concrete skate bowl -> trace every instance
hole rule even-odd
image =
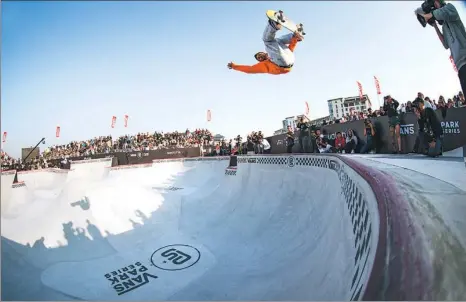
[[[5,210],[2,202],[2,300],[307,300],[429,300],[432,280],[424,251],[418,249],[419,233],[392,180],[382,173],[344,157],[331,156],[287,155],[238,157],[238,169],[226,169],[229,158],[208,158],[161,160],[148,165],[111,168],[103,166],[99,168],[91,161],[81,164],[82,173],[61,182],[57,195],[38,198],[32,193],[16,207],[15,200],[10,200]],[[11,190],[29,189],[27,181]],[[87,181],[88,173],[100,175]],[[86,167],[92,164],[92,172],[85,173]]]

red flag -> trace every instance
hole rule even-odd
[[[379,82],[378,78],[375,76],[374,75],[375,84],[378,96],[379,95],[381,95],[380,83]]]
[[[114,128],[115,126],[117,117],[115,116],[112,117],[111,128]]]
[[[126,115],[124,117],[124,127],[127,127],[128,123],[128,119],[129,117],[130,116]]]
[[[57,125],[56,128],[56,137],[59,138],[60,134],[60,126]]]
[[[3,136],[2,141],[5,142],[6,142],[7,134],[6,130],[3,134]]]
[[[457,74],[458,72],[458,71],[455,63],[452,56],[450,56],[450,60],[453,66],[453,70],[454,69]]]
[[[308,102],[305,102],[305,115],[308,116],[309,114],[309,107]]]
[[[362,101],[363,98],[363,90],[362,85],[358,80],[357,83],[359,92],[359,96]]]
[[[207,121],[209,121],[210,123],[211,119],[211,111],[209,110],[207,110]]]

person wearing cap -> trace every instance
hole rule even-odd
[[[424,149],[427,149],[427,155],[431,157],[435,157],[442,154],[443,142],[443,129],[439,120],[435,112],[432,108],[425,108],[423,99],[416,99],[413,103],[414,112],[418,119],[419,131],[418,137],[419,139],[419,144],[423,149],[421,153],[424,153]]]
[[[265,45],[266,52],[257,52],[254,57],[259,63],[251,66],[243,65],[238,65],[231,62],[227,64],[227,68],[250,74],[266,73],[276,75],[285,74],[290,72],[295,62],[294,50],[298,42],[303,40],[299,33],[292,33],[276,38],[276,32],[281,29],[282,25],[269,19],[263,35],[263,41]]]
[[[384,103],[383,110],[387,113],[389,124],[390,137],[392,141],[393,149],[393,153],[397,154],[401,154],[401,144],[400,127],[400,123],[399,114],[397,110],[399,106],[399,102],[393,99],[390,95],[384,96]]]

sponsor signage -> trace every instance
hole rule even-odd
[[[331,169],[337,172],[339,172],[340,168],[340,163],[335,160],[331,159],[330,161],[329,159],[329,169]]]
[[[152,163],[153,160],[162,159],[170,159],[190,157],[196,157],[200,156],[200,147],[190,147],[188,148],[178,148],[164,149],[144,151],[122,152],[117,153],[118,160],[119,164],[131,164],[129,165],[138,164],[145,164]]]
[[[60,165],[62,159],[48,160],[50,162],[59,166],[64,169],[69,169],[71,161],[73,164],[86,163],[90,160],[95,160],[99,159],[102,161],[113,159],[112,166],[123,165],[146,164],[151,164],[153,160],[162,159],[173,159],[189,157],[200,157],[200,147],[189,147],[187,148],[175,148],[144,151],[122,152],[118,152],[105,154],[85,155],[87,156],[72,157],[68,158],[68,164],[64,165]]]
[[[442,121],[441,124],[442,127],[445,135],[450,134],[461,134],[460,125],[460,121]]]
[[[135,263],[111,272],[105,274],[105,278],[109,281],[110,285],[115,291],[118,295],[122,295],[127,293],[149,283],[153,279],[157,279],[158,277],[148,272],[148,268],[139,262]]]
[[[129,156],[131,157],[135,157],[139,158],[143,157],[147,157],[149,156],[149,152],[132,152],[134,153],[130,153]]]
[[[67,159],[75,165],[78,164],[83,164],[95,162],[102,162],[111,161],[111,160],[113,156],[108,155],[103,158],[95,157],[96,158],[88,157],[84,157],[81,159],[71,158]]]
[[[181,154],[181,151],[180,150],[176,150],[174,151],[167,151],[167,155],[176,155]]]
[[[415,130],[414,129],[414,124],[407,124],[403,125],[400,125],[400,135],[412,135],[416,134]]]
[[[295,160],[293,156],[289,156],[291,157],[288,157],[288,166],[290,167],[294,167],[295,165]]]
[[[450,151],[460,147],[466,144],[466,106],[459,108],[451,108],[447,109],[445,119],[442,115],[441,111],[437,109],[436,113],[444,131],[444,152]],[[345,138],[347,130],[352,129],[360,142],[357,149],[358,151],[365,142],[364,130],[365,128],[363,120],[359,120],[340,124],[327,125],[321,128],[321,132],[332,144],[337,132],[341,132]],[[400,131],[402,143],[402,149],[406,152],[413,150],[418,131],[418,125],[416,116],[412,113],[400,114]],[[370,118],[376,130],[375,145],[378,153],[391,153],[393,149],[391,141],[388,121],[388,117]],[[271,154],[277,154],[286,153],[286,134],[272,136],[267,138],[271,146]],[[299,153],[300,149],[299,142],[293,146],[292,153]],[[295,137],[299,137],[299,131],[296,131]]]
[[[186,269],[196,264],[199,260],[201,256],[199,250],[194,247],[188,245],[180,244],[175,244],[163,247],[157,250],[152,254],[151,259],[152,264],[156,267],[162,270],[172,271],[176,271]]]

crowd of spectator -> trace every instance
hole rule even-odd
[[[291,153],[296,140],[299,144],[300,152],[307,153],[375,153],[378,138],[376,128],[371,119],[387,115],[390,106],[386,103],[388,99],[398,102],[389,95],[384,97],[384,106],[374,111],[369,107],[367,111],[361,112],[352,112],[341,119],[328,122],[324,121],[320,124],[311,124],[308,120],[304,122],[302,117],[298,123],[296,129],[288,128],[287,141],[288,152]],[[447,111],[455,108],[466,107],[466,100],[461,90],[457,95],[447,100],[443,96],[439,96],[438,101],[430,98],[419,92],[417,96],[416,100],[423,100],[426,108],[431,108],[434,110],[441,110],[442,116],[445,117]],[[320,133],[320,128],[326,125],[336,123],[341,123],[359,120],[364,120],[365,130],[360,135],[364,137],[363,141],[350,129],[343,133],[338,131],[335,138],[330,139]],[[414,113],[413,102],[409,101],[398,105],[396,111],[399,115],[407,113]],[[400,150],[394,150],[393,153],[418,153],[418,141],[413,150],[401,150],[401,146],[396,146]],[[295,137],[294,132],[299,129],[299,137]],[[310,143],[303,140],[304,137],[310,137]],[[393,142],[395,149],[396,142]]]
[[[450,108],[457,108],[466,106],[466,101],[465,97],[461,91],[458,94],[447,100],[445,100],[444,96],[440,95],[438,100],[429,97],[420,92],[418,93],[417,97],[423,99],[426,107],[429,107],[435,110],[438,109],[446,110]],[[341,123],[375,117],[385,116],[387,113],[383,106],[381,106],[376,110],[371,109],[373,108],[368,108],[367,111],[353,111],[347,114],[343,117],[339,119],[335,119],[328,121],[324,121],[322,124],[323,126],[328,124]],[[401,103],[398,109],[398,113],[408,113],[413,112],[412,101],[408,101],[405,103]]]
[[[125,135],[115,139],[110,136],[103,136],[79,142],[71,142],[65,145],[51,147],[44,150],[43,155],[46,159],[58,159],[70,157],[89,156],[96,154],[111,153],[121,151],[144,151],[155,150],[165,148],[186,147],[207,145],[212,142],[213,137],[210,131],[206,129],[196,129],[193,133],[188,130],[184,132],[170,132],[166,133],[162,132],[146,133],[139,133],[135,135]]]
[[[206,129],[197,129],[192,132],[188,130],[181,132],[169,132],[139,133],[135,135],[125,135],[114,139],[110,136],[102,136],[87,140],[71,142],[65,145],[59,145],[46,148],[40,156],[24,161],[20,159],[16,159],[1,151],[1,164],[2,170],[14,169],[21,170],[41,169],[54,167],[58,167],[57,160],[73,157],[88,156],[117,152],[146,151],[167,148],[200,147],[205,151],[204,156],[221,156],[234,154],[265,153],[271,148],[261,131],[254,131],[247,135],[245,143],[240,135],[233,139],[214,142],[212,133]],[[370,122],[370,118],[384,116],[388,113],[384,105],[377,110],[369,108],[363,112],[352,112],[340,119],[311,125],[306,121],[298,123],[302,133],[298,140],[303,152],[310,152],[303,146],[310,145],[312,152],[325,153],[339,152],[344,153],[366,153],[375,151],[372,139],[375,135],[375,129]],[[320,133],[320,127],[335,123],[341,123],[364,119],[366,127],[364,134],[366,143],[363,147],[351,129],[344,133],[337,132],[335,139],[329,140]],[[438,101],[425,96],[419,92],[417,98],[423,99],[426,107],[442,110],[443,114],[450,108],[466,107],[466,99],[461,91],[456,95],[446,101],[443,96],[439,96]],[[408,101],[397,108],[399,114],[413,112],[412,102]],[[287,137],[289,153],[294,144],[294,131],[289,127]],[[302,139],[307,137],[311,138],[310,143]]]
[[[247,135],[245,143],[242,138],[240,134],[234,139],[227,140],[223,139],[216,143],[214,148],[209,149],[206,155],[217,156],[231,155],[238,154],[247,154],[249,150],[249,152],[253,152],[258,154],[262,154],[270,148],[270,146],[264,138],[262,131],[253,131]]]
[[[47,148],[37,157],[31,158],[24,161],[20,159],[15,159],[3,152],[1,155],[2,165],[2,170],[7,170],[11,169],[22,170],[41,169],[45,168],[58,167],[57,160],[73,157],[90,156],[97,154],[101,154],[117,152],[144,151],[161,149],[166,148],[197,147],[210,146],[213,142],[213,135],[208,129],[197,129],[194,131],[187,130],[184,132],[169,132],[139,133],[135,135],[126,135],[113,139],[112,136],[102,136],[87,140],[81,141],[74,141],[64,145],[58,145]]]
[[[30,160],[24,161],[21,159],[17,159],[8,155],[7,153],[2,151],[1,154],[1,170],[15,170],[19,171],[34,170],[50,168],[59,168],[58,165],[48,161],[42,156],[31,158]]]

